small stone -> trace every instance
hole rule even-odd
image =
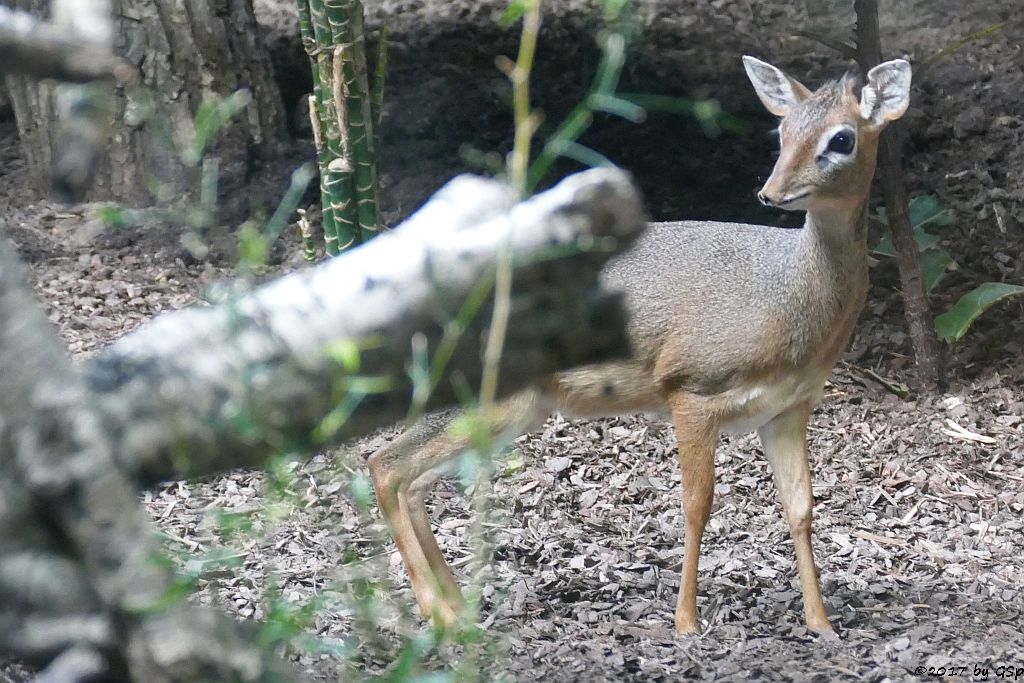
[[[547,469],[552,472],[558,473],[566,469],[571,466],[571,459],[568,457],[561,456],[557,457],[549,458],[545,463]]]
[[[967,108],[958,115],[954,121],[954,129],[955,135],[959,138],[966,137],[973,134],[979,134],[985,132],[988,127],[988,117],[984,109],[976,104]]]

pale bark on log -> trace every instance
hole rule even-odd
[[[640,200],[624,173],[598,169],[572,177],[545,194],[514,206],[511,192],[496,183],[467,178],[454,180],[407,224],[328,264],[286,277],[222,305],[168,314],[77,367],[66,358],[56,335],[17,272],[19,266],[8,244],[0,244],[0,443],[0,653],[51,665],[49,680],[86,680],[100,668],[109,679],[159,683],[210,679],[264,681],[295,678],[271,654],[258,650],[243,627],[220,615],[179,603],[166,610],[157,609],[173,580],[167,564],[153,561],[156,549],[150,526],[136,498],[139,487],[169,476],[206,474],[259,463],[284,450],[300,454],[403,418],[413,405],[407,371],[419,354],[432,354],[466,300],[493,276],[494,256],[508,248],[516,263],[511,325],[498,390],[507,394],[555,370],[623,355],[628,347],[620,298],[599,290],[598,271],[612,254],[629,246],[646,224]],[[465,325],[454,353],[424,408],[455,404],[458,384],[478,385],[491,304],[488,300]],[[393,378],[387,390],[363,399],[342,429],[317,442],[309,435],[338,404],[353,373],[330,348],[339,339],[369,341],[355,373]]]

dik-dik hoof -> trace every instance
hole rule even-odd
[[[430,620],[435,629],[444,632],[452,632],[457,631],[462,621],[465,610],[464,604],[438,598],[428,606],[421,605],[421,610],[424,616]]]
[[[696,618],[679,618],[677,617],[675,621],[675,626],[676,634],[682,636],[695,635],[701,633]]]
[[[835,633],[832,624],[826,619],[809,619],[807,622],[807,628],[822,636],[828,636],[835,637]]]

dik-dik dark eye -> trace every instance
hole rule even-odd
[[[844,130],[836,133],[831,139],[828,144],[826,151],[847,155],[853,151],[855,144],[855,136],[853,132]]]

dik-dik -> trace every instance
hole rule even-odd
[[[807,212],[803,229],[696,221],[652,224],[630,252],[610,262],[603,275],[607,288],[624,290],[630,319],[631,359],[558,373],[534,389],[498,403],[486,418],[494,432],[535,429],[553,409],[580,417],[642,412],[670,413],[677,433],[685,527],[681,583],[675,615],[675,630],[682,635],[698,630],[696,599],[700,545],[713,500],[714,454],[720,431],[757,431],[773,474],[793,539],[807,626],[815,631],[831,631],[821,593],[811,546],[812,492],[806,441],[807,422],[832,368],[848,342],[865,299],[867,284],[865,214],[881,130],[907,110],[912,69],[905,60],[890,61],[871,69],[863,86],[847,75],[813,92],[772,65],[744,56],[745,70],[765,108],[780,118],[780,155],[758,198],[767,206]],[[371,457],[370,465],[380,508],[395,539],[423,615],[448,624],[457,619],[462,605],[460,590],[432,532],[424,500],[440,466],[468,446],[446,430],[457,411],[433,414]]]

